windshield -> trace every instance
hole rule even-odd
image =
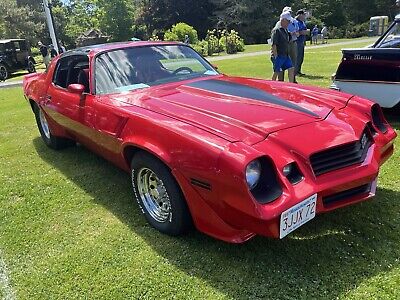
[[[381,41],[376,47],[377,48],[400,48],[400,23],[397,23],[393,25],[393,26],[386,34]]]
[[[156,85],[200,77],[216,75],[219,74],[199,54],[189,47],[182,45],[163,45],[159,46],[153,46],[135,47],[111,51],[101,54],[96,58],[95,69],[96,94],[104,94],[121,92],[144,88]]]

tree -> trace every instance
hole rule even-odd
[[[112,41],[122,41],[130,39],[132,37],[132,33],[134,21],[133,5],[125,0],[99,0],[98,5],[100,13],[99,18],[99,23],[101,31],[111,36]]]
[[[96,28],[99,29],[100,25],[99,19],[101,14],[98,4],[98,0],[74,0],[69,2],[69,4],[65,7],[67,12],[68,20],[66,25],[64,29],[67,37],[69,41],[73,41],[84,32],[92,28]]]
[[[18,7],[15,0],[2,0],[0,3],[0,10],[2,13],[2,17],[0,20],[0,36],[3,38],[24,38],[28,39],[32,43],[36,43],[38,39],[43,37],[42,35],[45,29],[45,25],[44,18],[38,11],[30,9],[28,6],[22,6]]]
[[[326,1],[312,0],[304,1],[307,9],[308,10],[312,11],[312,16],[323,21],[326,26],[331,26],[340,27],[346,25],[346,19],[344,14],[343,5],[344,0],[334,0]]]
[[[216,7],[214,14],[214,18],[219,29],[223,27],[227,29],[234,29],[238,31],[240,35],[244,37],[245,41],[249,43],[258,42],[265,42],[270,33],[271,30],[279,18],[282,9],[285,5],[280,3],[284,1],[260,0],[236,0],[232,1],[224,0],[211,0]]]
[[[135,21],[136,25],[145,25],[148,35],[159,32],[163,32],[175,24],[181,22],[186,23],[194,27],[199,33],[200,37],[204,37],[207,31],[212,25],[212,19],[208,17],[212,14],[213,6],[208,0],[194,0],[190,1],[184,0],[135,0],[136,10],[136,16]]]
[[[357,24],[363,23],[369,21],[370,17],[374,16],[376,13],[376,5],[375,1],[368,1],[368,5],[365,4],[367,3],[363,0],[345,0],[347,1],[343,1],[343,11],[347,21],[352,23]]]
[[[70,19],[70,14],[67,7],[63,5],[61,4],[63,3],[57,4],[55,4],[53,0],[52,15],[53,13],[54,24],[56,35],[59,42],[61,41],[67,48],[69,48],[73,47],[75,42],[75,38],[68,35],[66,29],[69,23]]]

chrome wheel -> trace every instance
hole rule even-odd
[[[44,114],[42,110],[43,109],[39,109],[39,118],[41,127],[46,138],[49,139],[51,138],[50,132],[49,128],[48,123]]]
[[[162,180],[151,170],[147,168],[142,168],[137,174],[137,187],[139,195],[146,210],[152,218],[158,222],[163,223],[171,221],[172,217],[172,212],[170,199],[165,186]]]

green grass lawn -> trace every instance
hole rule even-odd
[[[253,45],[246,45],[244,53],[258,52],[263,51],[270,50],[270,45],[266,44],[257,44]],[[357,40],[367,39],[365,38],[367,37],[361,37],[363,38],[349,39],[330,39],[328,40],[328,44],[333,44],[343,42],[353,41],[357,42]],[[312,47],[316,45],[310,45],[308,41],[306,44],[307,47]],[[373,38],[372,41],[375,41],[376,39],[377,38]]]
[[[304,84],[318,85],[324,87],[328,87],[331,83],[331,76],[336,70],[342,56],[340,51],[342,48],[363,47],[369,44],[368,42],[355,42],[354,44],[342,46],[340,45],[332,45],[328,47],[315,49],[307,48],[303,65],[302,72],[307,75],[304,77],[297,77],[297,82]],[[260,56],[247,57],[232,59],[228,59],[215,62],[221,72],[229,75],[255,77],[259,78],[270,79],[273,73],[271,60],[269,55],[258,55]],[[287,71],[286,73],[286,81],[287,79]]]
[[[270,50],[270,45],[266,44],[255,44],[253,45],[247,45],[246,44],[244,53],[248,53],[265,51]],[[367,37],[360,37],[362,38],[346,39],[329,39],[328,42],[329,45],[338,43],[343,42],[347,42],[354,41],[356,44],[359,40],[363,40],[369,38]],[[377,39],[376,37],[369,39],[372,41],[367,44],[371,44]],[[307,40],[306,47],[313,47],[316,45],[310,45],[310,44]],[[214,54],[213,56],[224,55],[226,55],[226,53],[222,53],[218,54]],[[320,45],[322,44],[317,44]]]
[[[275,240],[257,237],[242,245],[225,244],[195,231],[185,237],[173,238],[160,234],[146,223],[133,198],[129,175],[82,147],[74,147],[58,152],[47,148],[41,140],[32,113],[19,88],[0,90],[0,300],[13,292],[17,299],[255,299],[400,299],[400,156],[398,151],[381,169],[378,194],[373,200],[319,216],[283,240]],[[304,71],[310,75],[304,83],[327,86],[330,73],[334,72],[340,57],[338,49],[329,47],[329,52],[307,53]],[[217,62],[224,72],[239,75],[269,77],[270,67],[267,57],[257,57]],[[391,115],[390,120],[400,134],[399,115]],[[400,147],[400,139],[396,140],[396,147]]]

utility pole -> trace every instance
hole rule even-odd
[[[43,4],[48,27],[49,31],[53,46],[55,46],[54,47],[58,54],[59,52],[59,47],[56,36],[54,28],[52,12],[51,11],[51,4],[49,4],[48,0],[43,0]]]

